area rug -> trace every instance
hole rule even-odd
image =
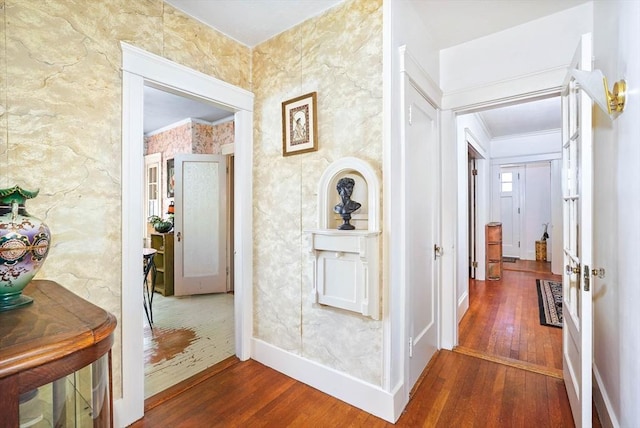
[[[562,305],[562,283],[554,281],[537,279],[537,285],[539,306],[540,322],[543,325],[561,328],[563,324]]]
[[[503,262],[510,263],[515,263],[517,260],[517,258],[515,257],[503,257]]]

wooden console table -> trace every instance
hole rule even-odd
[[[66,408],[67,396],[67,376],[91,365],[89,380],[91,387],[85,400],[90,404],[90,417],[94,427],[112,427],[111,350],[116,321],[113,315],[79,297],[53,281],[34,280],[24,289],[24,294],[33,298],[33,304],[22,308],[0,313],[0,414],[0,428],[17,428],[20,424],[20,395],[28,395],[43,386],[51,383],[51,402],[45,413],[50,413],[52,427],[75,426],[75,421],[67,421],[69,412]]]

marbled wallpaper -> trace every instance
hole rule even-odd
[[[218,147],[217,151],[216,153],[220,151],[222,145],[234,143],[235,141],[235,121],[228,121],[230,122],[221,123],[213,126],[213,139],[214,147]]]
[[[377,385],[382,384],[382,323],[351,312],[317,305],[312,300],[312,262],[304,230],[318,227],[317,189],[322,173],[331,162],[346,156],[355,156],[370,163],[381,181],[382,153],[382,0],[348,0],[342,4],[256,47],[253,53],[253,89],[255,94],[254,165],[254,227],[257,232],[254,237],[254,336],[283,349]],[[318,152],[282,157],[281,102],[314,91],[318,93]]]
[[[17,184],[29,189],[40,188],[40,195],[26,204],[29,212],[45,220],[52,230],[52,246],[48,258],[38,276],[57,281],[77,294],[115,314],[121,320],[121,134],[122,82],[120,40],[250,90],[251,50],[192,19],[160,0],[0,0],[0,186],[7,187]],[[114,348],[114,397],[121,397],[120,361],[121,336],[118,328]]]
[[[162,153],[161,170],[162,182],[167,184],[167,159],[173,159],[178,153],[209,154],[221,154],[221,141],[222,141],[234,142],[233,127],[233,122],[215,125],[200,122],[191,118],[189,121],[169,129],[146,136],[144,141],[145,155],[156,153]],[[173,198],[168,198],[165,190],[162,197],[161,213],[166,213],[169,205]],[[229,129],[233,130],[229,141]]]

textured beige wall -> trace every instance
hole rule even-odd
[[[5,0],[0,2],[0,103],[0,186],[6,187],[18,184],[29,189],[40,188],[40,195],[26,204],[29,212],[44,219],[53,231],[52,248],[39,276],[57,281],[81,296],[112,312],[120,319],[121,279],[120,259],[121,213],[121,40],[249,90],[251,51],[158,0]],[[114,353],[114,396],[120,397],[120,332],[118,328]]]
[[[381,179],[382,151],[382,0],[348,0],[343,4],[256,47],[253,53],[253,89],[255,97],[254,166],[254,229],[259,232],[254,235],[254,333],[256,337],[283,349],[352,375],[370,383],[380,385],[382,377],[382,323],[352,312],[316,305],[311,300],[312,265],[304,230],[318,227],[317,187],[322,173],[331,162],[346,156],[354,156],[369,162]],[[314,91],[318,93],[318,152],[282,157],[281,102]]]

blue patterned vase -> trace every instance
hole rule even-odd
[[[16,186],[8,189],[0,189],[0,311],[5,311],[21,307],[32,303],[32,299],[21,294],[23,290],[33,278],[44,262],[49,250],[51,236],[49,228],[40,220],[28,214],[25,208],[25,200],[37,197],[38,191],[28,191]]]

